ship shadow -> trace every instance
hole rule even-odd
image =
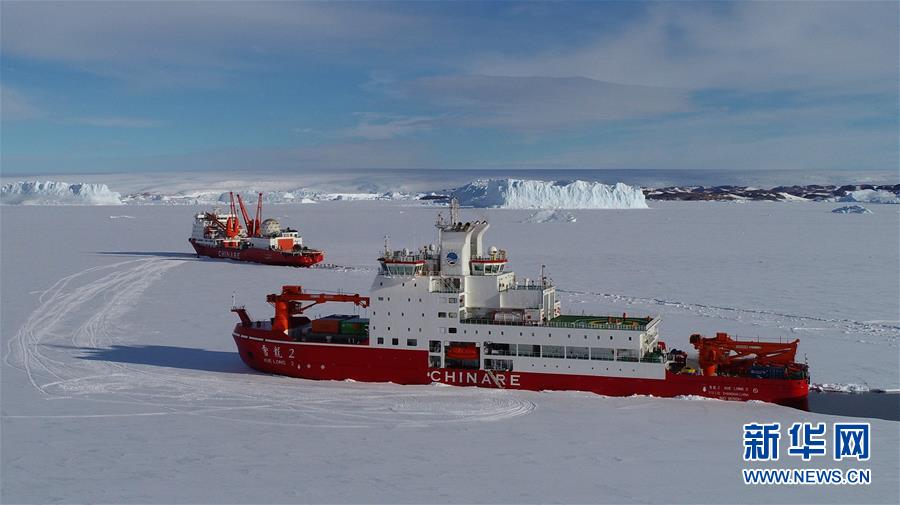
[[[114,256],[129,256],[152,257],[176,259],[186,260],[185,259],[195,260],[199,259],[195,253],[181,252],[149,251],[99,251],[95,254]]]
[[[104,348],[74,347],[85,354],[77,357],[86,360],[145,365],[198,371],[224,373],[239,373],[243,374],[254,373],[242,361],[237,352],[227,351],[214,351],[202,349],[159,345],[114,345]]]

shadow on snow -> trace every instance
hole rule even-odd
[[[87,353],[79,359],[147,365],[210,372],[229,373],[250,373],[251,371],[241,360],[237,352],[227,351],[214,351],[194,348],[154,345],[114,345],[107,348],[75,348]]]
[[[184,259],[199,259],[195,253],[179,252],[151,251],[101,251],[96,254],[115,256],[130,256],[153,257],[165,258]]]

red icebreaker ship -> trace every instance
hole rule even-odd
[[[242,360],[250,367],[265,372],[301,378],[413,384],[446,383],[451,385],[534,390],[578,390],[613,396],[648,395],[667,397],[694,395],[736,401],[757,400],[787,404],[802,404],[808,395],[809,379],[807,365],[795,362],[798,341],[787,343],[734,340],[722,332],[711,338],[692,335],[689,342],[697,349],[699,359],[695,364],[684,351],[668,350],[659,337],[659,317],[569,315],[562,313],[555,288],[546,276],[536,281],[523,280],[507,269],[507,251],[483,245],[487,221],[460,222],[454,201],[449,222],[438,218],[439,242],[416,250],[384,251],[369,297],[347,294],[308,293],[299,286],[284,286],[281,293],[269,295],[267,301],[275,306],[275,318],[254,322],[242,306],[231,309],[241,317],[232,334]],[[370,310],[370,319],[338,314],[311,320],[305,313],[310,307],[329,302],[348,302]]]
[[[255,218],[251,219],[240,195],[237,195],[237,207],[234,193],[230,193],[230,213],[224,214],[217,211],[200,213],[195,216],[192,235],[189,241],[194,248],[198,256],[203,256],[285,266],[308,267],[324,260],[324,252],[304,246],[302,238],[296,230],[282,229],[278,221],[272,218],[261,221],[262,207],[262,194],[258,194],[258,199]],[[246,226],[242,227],[237,212],[239,206]]]

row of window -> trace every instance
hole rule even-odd
[[[406,345],[412,347],[417,346],[417,339],[412,338],[408,338],[406,341]],[[395,346],[399,346],[399,340],[401,339],[395,338],[391,338],[391,345]],[[376,340],[378,345],[384,345],[384,338],[379,336]]]
[[[437,315],[438,318],[456,318],[458,313],[454,312],[438,312]],[[401,317],[405,317],[405,313],[401,311]],[[376,311],[372,311],[372,316],[376,315]],[[421,313],[421,317],[423,318],[425,317],[425,313]],[[391,316],[391,312],[387,312],[387,316]]]
[[[447,303],[455,304],[458,303],[458,298],[454,297],[450,297],[447,299]],[[379,296],[377,301],[385,301],[385,297],[381,296]],[[423,301],[422,298],[418,298],[418,302],[420,303]],[[388,301],[392,301],[390,297],[386,297],[387,302]],[[408,298],[407,301],[411,303],[411,298]]]
[[[570,346],[519,344],[485,343],[483,348],[485,355],[498,356],[510,356],[556,358],[592,360],[621,361],[637,361],[639,357],[637,349],[622,349]]]
[[[493,330],[487,330],[487,335],[493,335]],[[548,331],[547,336],[548,338],[552,338],[553,334]],[[535,337],[537,332],[530,332],[530,336]],[[614,340],[614,336],[609,334],[609,340]],[[500,336],[504,336],[505,332],[503,331],[499,331]],[[475,335],[479,334],[479,330],[475,329],[477,330],[473,330]],[[524,336],[524,332],[520,331],[518,336]],[[571,334],[567,334],[567,338],[571,339],[573,335]],[[586,333],[583,336],[584,339],[588,339],[589,337]],[[632,341],[633,337],[628,335],[628,341]],[[599,341],[602,336],[598,335],[596,337]],[[462,333],[467,334],[467,330],[465,328]],[[455,331],[451,331],[451,333],[455,333]]]

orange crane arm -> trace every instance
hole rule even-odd
[[[258,195],[256,214],[254,222],[254,232],[255,232],[254,236],[258,236],[260,232],[261,227],[262,209],[262,196],[263,196],[262,192],[259,192]]]
[[[698,334],[691,335],[690,343],[698,350],[699,358],[699,363],[705,375],[714,375],[720,367],[725,369],[748,367],[752,365],[789,365],[795,361],[798,339],[788,343],[768,342],[736,341],[729,337],[727,333],[717,333],[716,337],[705,338]]]
[[[348,302],[364,308],[369,306],[370,298],[355,294],[340,294],[308,293],[303,291],[302,286],[296,285],[284,285],[280,294],[271,294],[266,297],[267,302],[273,304],[275,308],[275,315],[272,328],[277,331],[284,331],[290,328],[290,317],[302,313],[315,305],[330,302]],[[313,302],[306,305],[301,304],[305,301]]]
[[[255,226],[255,222],[251,221],[240,193],[237,193],[237,199],[240,210],[247,228],[247,234],[252,237],[255,237],[257,228]]]
[[[205,213],[205,218],[211,222],[215,226],[219,228],[224,232],[228,231],[225,225],[219,221],[218,215],[208,212]]]

